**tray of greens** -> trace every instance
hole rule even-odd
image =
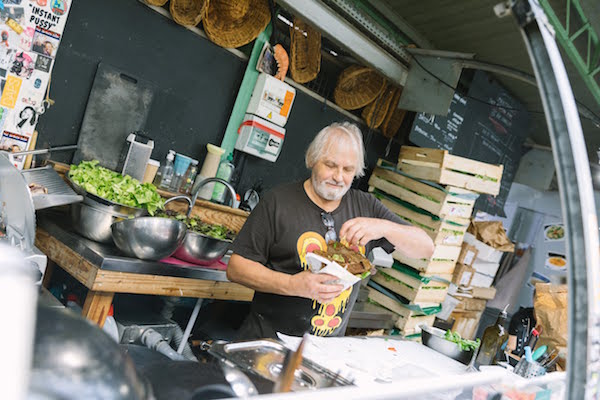
[[[156,211],[164,208],[164,200],[158,193],[155,186],[150,183],[141,183],[135,179],[127,175],[124,176],[116,172],[100,166],[97,160],[83,161],[76,165],[71,165],[70,171],[67,175],[67,179],[71,184],[76,192],[100,203],[110,206],[115,206],[127,207],[136,209],[147,210],[150,215],[154,215]]]
[[[478,348],[480,344],[480,340],[478,337],[476,341],[462,338],[458,332],[452,332],[451,330],[447,330],[444,336],[445,339],[452,342],[457,344],[459,348],[463,351],[472,351]]]
[[[176,219],[185,223],[189,231],[193,232],[216,239],[232,242],[236,235],[233,231],[222,225],[216,224],[210,224],[203,221],[196,217],[189,217],[171,210],[163,210],[158,212],[156,216]]]

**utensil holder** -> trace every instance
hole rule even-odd
[[[521,376],[525,378],[531,378],[544,375],[546,374],[546,370],[543,366],[536,362],[529,362],[523,357],[517,364],[514,369],[514,373]]]

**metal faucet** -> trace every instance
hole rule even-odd
[[[228,189],[230,196],[231,200],[230,204],[232,208],[237,208],[238,204],[237,203],[235,190],[232,185],[228,182],[219,178],[214,177],[208,178],[203,180],[198,183],[195,183],[192,189],[192,205],[195,205],[197,199],[199,194],[200,189],[205,185],[212,182],[217,182],[223,184]],[[191,207],[190,210],[191,213]]]

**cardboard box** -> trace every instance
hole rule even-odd
[[[491,287],[493,283],[494,279],[494,276],[491,276],[479,273],[480,272],[475,272],[471,281],[471,285],[476,287],[487,288]]]
[[[494,298],[496,294],[496,289],[493,287],[484,288],[480,287],[472,287],[472,297],[478,299],[483,299],[490,300],[494,299]]]
[[[484,261],[480,259],[475,259],[475,260],[472,266],[478,273],[490,276],[495,277],[496,274],[499,268],[500,264],[499,262],[490,262]]]
[[[476,247],[478,253],[476,257],[484,261],[491,262],[500,262],[503,252],[499,251],[488,245],[476,239],[475,236],[468,232],[466,232],[463,238],[465,242]]]
[[[475,270],[471,267],[467,265],[457,263],[455,267],[454,273],[452,279],[452,283],[458,286],[470,286],[474,273],[475,275]]]
[[[461,246],[461,251],[459,255],[457,262],[468,266],[472,266],[473,262],[477,259],[478,251],[476,247],[465,242],[463,242]]]
[[[460,301],[456,306],[454,310],[457,311],[483,311],[487,304],[487,299],[478,299],[474,298],[462,297]]]

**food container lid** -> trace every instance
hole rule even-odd
[[[147,164],[155,166],[160,166],[160,162],[158,160],[150,159],[149,159]]]

